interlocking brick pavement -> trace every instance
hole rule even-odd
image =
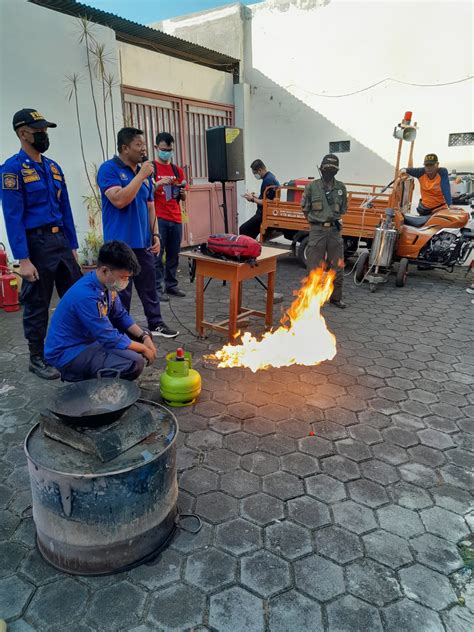
[[[474,597],[465,583],[469,575],[456,544],[472,539],[472,471],[474,455],[474,337],[472,331],[472,308],[463,275],[412,271],[404,289],[396,289],[392,278],[372,295],[366,286],[357,289],[347,276],[345,293],[349,309],[323,308],[328,325],[337,337],[338,353],[334,359],[317,367],[293,367],[256,373],[243,369],[219,369],[202,361],[202,355],[220,347],[221,339],[216,334],[201,342],[184,330],[177,341],[159,341],[160,362],[144,374],[141,386],[146,397],[157,397],[157,381],[165,353],[182,344],[191,352],[203,379],[203,394],[195,407],[175,410],[180,426],[178,457],[181,510],[197,512],[204,522],[199,535],[180,531],[168,549],[155,561],[119,575],[99,578],[69,577],[49,567],[35,549],[34,526],[28,510],[31,500],[22,442],[37,415],[61,385],[43,382],[27,371],[27,350],[23,339],[20,314],[0,313],[0,613],[9,623],[9,632],[131,632],[207,630],[222,632],[322,632],[451,632],[474,629]],[[285,294],[284,306],[275,305],[275,324],[304,273],[293,258],[282,258],[278,266],[277,290]],[[191,330],[194,323],[194,288],[183,275],[184,299],[172,299],[172,308]],[[206,293],[206,315],[223,314],[228,289],[214,281]],[[264,305],[260,287],[252,281],[244,289],[244,302]],[[176,325],[169,306],[164,304],[163,313],[169,325]],[[135,301],[133,311],[139,321],[144,317]]]

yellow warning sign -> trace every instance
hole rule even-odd
[[[225,140],[226,144],[231,144],[238,137],[240,133],[240,129],[236,128],[226,128],[225,133]]]

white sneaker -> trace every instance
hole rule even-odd
[[[179,331],[177,331],[173,330],[163,323],[163,324],[158,326],[154,329],[150,330],[153,336],[168,338],[174,338],[179,335]]]

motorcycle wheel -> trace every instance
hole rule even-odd
[[[309,238],[308,236],[305,236],[301,241],[298,246],[297,255],[300,262],[306,269],[307,266],[307,250],[308,246]]]
[[[367,272],[368,268],[369,256],[369,252],[364,251],[360,256],[357,262],[354,275],[354,280],[358,283],[362,282]]]
[[[399,263],[398,268],[396,275],[396,287],[404,287],[406,283],[408,272],[408,268],[409,262],[407,258],[402,258]]]

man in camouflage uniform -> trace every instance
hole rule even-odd
[[[309,239],[307,253],[307,268],[312,269],[318,267],[325,263],[336,272],[333,293],[329,302],[340,308],[347,307],[342,299],[344,246],[341,234],[342,227],[341,216],[347,211],[347,193],[345,185],[334,178],[339,169],[339,158],[331,153],[323,158],[320,169],[321,179],[314,180],[306,186],[301,203],[302,209],[310,225]]]

